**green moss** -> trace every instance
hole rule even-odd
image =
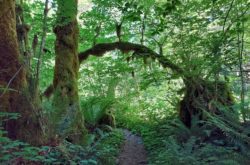
[[[68,1],[62,0],[57,0],[58,7],[57,14],[57,25],[61,26],[65,26],[63,25],[67,24],[73,20],[74,20],[77,13],[77,0],[66,0]]]
[[[195,118],[200,120],[204,119],[204,112],[202,111],[207,111],[213,114],[221,114],[220,109],[221,106],[230,109],[233,104],[233,101],[232,94],[226,82],[222,82],[220,81],[216,82],[212,81],[208,81],[201,79],[198,78],[194,80],[189,80],[185,82],[186,87],[186,91],[183,99],[180,103],[179,109],[180,107],[179,114],[181,119],[185,124],[187,127],[191,127],[192,120]]]
[[[77,14],[77,0],[69,0],[65,1],[61,0],[58,0],[57,21],[57,25],[54,31],[56,34],[56,41],[55,45],[56,59],[54,77],[53,84],[55,91],[54,90],[53,104],[54,110],[51,117],[53,122],[52,124],[54,129],[53,132],[59,135],[61,139],[66,138],[70,138],[74,142],[78,143],[83,141],[86,131],[84,125],[84,121],[80,109],[78,91],[78,71],[79,67],[78,52],[78,27],[76,18]]]

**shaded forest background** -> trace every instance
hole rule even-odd
[[[51,164],[55,163],[78,164],[115,164],[124,140],[122,128],[142,136],[148,156],[147,164],[184,164],[188,162],[195,164],[249,164],[250,122],[250,66],[249,57],[250,42],[249,15],[250,2],[246,0],[215,0],[211,1],[199,0],[147,0],[143,1],[103,0],[82,1],[72,0],[18,0],[14,1],[2,0],[0,4],[0,126],[0,162],[4,164]]]

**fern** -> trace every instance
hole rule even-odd
[[[210,116],[206,118],[208,120],[204,121],[194,120],[190,129],[188,129],[179,119],[173,120],[160,122],[149,130],[148,129],[148,133],[143,134],[145,142],[146,148],[150,151],[149,156],[150,164],[154,165],[169,164],[176,164],[183,165],[188,163],[194,165],[221,164],[219,165],[234,164],[236,165],[241,164],[249,164],[249,156],[247,145],[243,146],[242,139],[246,140],[246,136],[239,132],[236,128],[237,124],[230,125],[230,121],[226,121],[222,116],[215,116],[207,112]],[[221,130],[217,133],[225,132],[218,137],[215,135],[214,137],[213,131],[218,131],[218,129]],[[233,120],[236,118],[232,117],[230,118]]]
[[[206,123],[214,127],[215,128],[219,128],[231,141],[237,145],[238,144],[243,143],[245,142],[249,144],[250,143],[250,139],[246,134],[242,133],[243,129],[243,127],[236,121],[231,119],[234,119],[232,118],[227,118],[223,117],[226,115],[221,116],[217,115],[213,115],[204,111],[204,112],[208,118],[208,120]],[[220,111],[225,114],[226,113],[231,113],[228,111]]]
[[[91,126],[96,126],[100,120],[107,112],[112,106],[113,102],[112,98],[105,97],[101,98],[102,97],[92,97],[81,103],[81,105],[84,117],[85,117],[85,122]]]

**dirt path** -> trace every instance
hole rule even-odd
[[[125,142],[123,146],[120,154],[118,158],[117,163],[119,165],[145,165],[147,164],[147,160],[146,151],[143,144],[142,138],[133,134],[129,131],[128,130],[124,130]]]

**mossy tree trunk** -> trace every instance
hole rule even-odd
[[[79,68],[78,51],[78,34],[77,11],[77,0],[57,0],[58,5],[57,18],[57,25],[54,31],[56,35],[56,41],[55,46],[56,58],[54,76],[53,84],[54,90],[54,94],[53,103],[54,107],[52,117],[53,125],[54,129],[53,132],[59,136],[59,139],[70,138],[73,142],[77,143],[81,143],[83,139],[85,131],[84,126],[83,118],[80,111],[80,108],[78,92],[78,72]]]
[[[38,119],[40,117],[36,113],[35,109],[29,101],[28,97],[29,98],[27,90],[27,84],[25,68],[21,61],[23,60],[20,55],[18,43],[17,39],[16,26],[15,1],[11,0],[2,0],[0,3],[0,111],[11,113],[10,112],[18,113],[22,116],[16,120],[9,120],[4,123],[4,128],[7,130],[9,138],[22,140],[30,143],[36,145],[43,143],[43,134],[41,126]]]
[[[220,109],[217,107],[221,107],[221,106],[230,108],[233,104],[233,100],[232,95],[226,83],[227,82],[216,82],[200,79],[202,78],[189,78],[184,81],[186,88],[185,86],[186,89],[184,97],[180,103],[180,109],[179,114],[180,118],[186,126],[190,128],[192,126],[192,122],[195,121],[206,120],[206,115],[204,115],[204,111],[217,115],[220,115],[221,113]]]

